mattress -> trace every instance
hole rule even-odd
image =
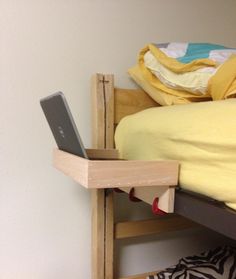
[[[223,202],[228,206],[236,210],[236,99],[227,99],[229,100],[214,101],[173,106],[157,107],[145,110],[141,112],[123,118],[116,129],[115,138],[116,147],[119,151],[122,159],[143,160],[178,160],[180,163],[180,168],[179,185],[184,189],[204,195]]]

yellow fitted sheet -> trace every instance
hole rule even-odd
[[[122,159],[146,160],[171,159],[180,161],[181,165],[179,183],[182,188],[205,195],[226,203],[226,205],[236,210],[236,99],[230,99],[226,100],[216,101],[152,108],[124,118],[119,124],[116,130],[115,138],[116,146],[120,152]]]

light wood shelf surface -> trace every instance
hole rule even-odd
[[[59,170],[76,181],[78,183],[86,188],[94,189],[113,188],[124,186],[127,187],[135,187],[162,186],[177,185],[179,165],[177,161],[135,161],[115,160],[110,158],[107,160],[90,160],[56,149],[53,151],[53,165]],[[101,157],[102,150],[98,151],[100,157]]]

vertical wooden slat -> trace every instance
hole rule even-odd
[[[92,77],[92,86],[91,90],[92,96],[91,95],[92,105],[92,142],[93,148],[101,148],[101,149],[105,148],[105,135],[106,131],[105,122],[105,110],[106,110],[105,106],[105,102],[104,81],[104,76],[101,74],[97,74]]]
[[[106,148],[114,148],[114,76],[112,75],[105,75],[104,78],[104,82],[105,102],[105,131],[106,141],[105,139]]]
[[[105,279],[105,202],[105,190],[101,189],[102,190],[92,190],[92,250],[92,279]],[[97,74],[92,77],[92,94],[91,98],[92,102],[92,134],[93,148],[105,148],[105,113],[104,90],[104,81],[103,83],[104,76],[101,74]]]
[[[112,190],[111,192],[107,192],[106,197],[106,207],[105,234],[105,279],[113,279],[114,273],[114,200],[113,202],[114,196]]]
[[[99,190],[93,190],[92,193],[92,279],[113,279],[114,240],[114,220],[113,197],[113,193],[109,191]],[[93,76],[92,85],[92,120],[93,148],[113,148],[114,146],[114,80],[113,75],[107,75],[97,74]]]
[[[114,259],[114,207],[113,198],[114,200],[113,192],[108,190],[106,193],[105,203],[106,207],[105,230],[105,279],[113,279],[114,273],[114,267],[113,263]],[[105,131],[106,129],[105,138],[106,136],[105,143],[105,148],[114,148],[114,79],[113,75],[104,75],[104,82],[105,104]]]
[[[105,277],[105,260],[104,262],[105,256],[105,248],[104,250],[105,242],[105,216],[104,212],[105,202],[105,195],[104,190],[92,190],[92,200],[91,198],[92,204],[92,272],[91,270],[92,275],[92,279],[104,279]]]

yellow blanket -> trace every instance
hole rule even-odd
[[[180,161],[181,165],[179,183],[182,188],[192,191],[200,193],[226,203],[230,207],[236,210],[236,99],[230,99],[212,102],[206,102],[183,105],[152,108],[122,119],[117,128],[115,136],[116,146],[124,159],[147,160],[172,159]]]
[[[188,63],[183,63],[174,58],[167,55],[153,44],[150,44],[142,49],[139,55],[138,63],[139,64],[129,69],[129,74],[151,97],[162,105],[168,105],[186,103],[212,99],[213,100],[220,100],[235,97],[236,93],[236,55],[232,55],[226,58],[221,63],[209,58],[196,59]],[[235,53],[236,49],[232,49],[232,53]],[[226,49],[225,52],[228,53],[230,49]]]

